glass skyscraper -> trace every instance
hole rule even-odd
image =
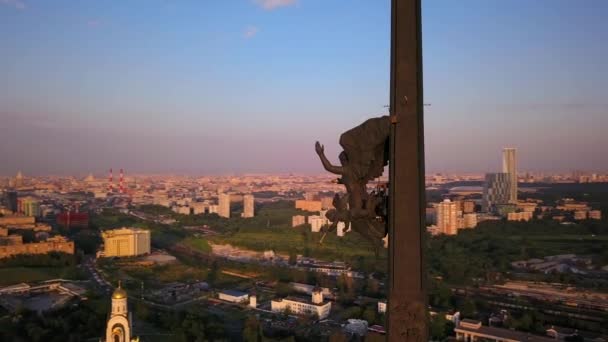
[[[510,181],[509,198],[508,203],[517,203],[518,185],[517,167],[516,152],[516,148],[503,148],[503,173],[507,173]]]
[[[485,183],[483,191],[482,208],[483,212],[492,212],[496,210],[496,206],[506,204],[510,202],[511,179],[509,173],[488,173],[485,177]]]

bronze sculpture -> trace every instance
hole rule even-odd
[[[332,165],[324,154],[324,146],[316,141],[315,148],[326,171],[342,176],[337,181],[345,186],[348,195],[341,197],[336,194],[333,202],[335,209],[328,211],[326,216],[332,223],[329,230],[337,228],[338,222],[344,222],[348,229],[349,222],[352,229],[371,241],[375,246],[376,255],[383,244],[382,240],[386,234],[386,211],[381,207],[385,202],[385,193],[380,191],[369,193],[367,187],[368,182],[381,176],[388,161],[388,147],[391,121],[388,116],[369,119],[360,125],[340,135],[340,144],[344,150],[339,154],[340,166]]]

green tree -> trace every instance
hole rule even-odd
[[[374,307],[369,306],[365,308],[362,315],[363,319],[367,321],[370,325],[375,324],[377,321],[377,316],[376,311]]]
[[[255,316],[250,316],[245,322],[243,333],[243,340],[246,342],[259,342],[263,339],[260,332],[261,330],[260,324],[258,320]]]
[[[214,260],[211,265],[210,269],[207,276],[207,282],[210,286],[215,287],[218,276],[219,270],[219,265],[217,260]]]
[[[476,306],[473,300],[467,298],[464,303],[462,309],[462,315],[466,318],[474,318],[477,311]]]
[[[448,321],[445,317],[445,313],[439,313],[436,315],[431,317],[429,329],[430,339],[434,341],[443,341],[447,339],[447,333]]]

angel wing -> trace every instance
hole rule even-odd
[[[349,164],[353,171],[354,176],[360,180],[369,181],[382,175],[384,168],[388,163],[388,146],[390,130],[390,120],[388,116],[368,119],[360,125],[349,130],[342,134],[340,138],[340,144],[343,148],[348,158]]]

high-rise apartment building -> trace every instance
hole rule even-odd
[[[23,186],[23,183],[24,179],[23,175],[21,171],[19,171],[16,176],[15,178],[14,185],[17,188],[19,188]]]
[[[6,195],[7,200],[8,208],[12,213],[16,213],[18,209],[18,193],[15,191],[8,191]]]
[[[518,187],[517,165],[516,154],[516,148],[503,148],[503,173],[508,174],[510,184],[509,191],[509,203],[517,203]]]
[[[40,215],[40,205],[38,200],[32,197],[27,197],[19,198],[17,206],[18,208],[17,212],[26,216],[31,216],[36,217]]]
[[[497,205],[506,204],[510,201],[511,179],[509,174],[505,173],[488,173],[485,177],[485,182],[483,191],[482,206],[482,210],[485,212],[490,212],[495,210]]]
[[[470,213],[474,213],[475,211],[475,202],[471,200],[466,200],[464,201],[463,202],[463,213],[467,214]]]
[[[447,235],[453,235],[457,234],[458,224],[458,212],[457,203],[453,202],[446,198],[444,201],[436,205],[437,219],[437,226],[440,232]]]
[[[254,197],[252,194],[248,194],[243,196],[243,210],[242,217],[247,218],[255,217],[254,216]]]
[[[230,218],[230,207],[231,201],[230,194],[222,193],[220,193],[218,197],[218,215],[225,218]]]

